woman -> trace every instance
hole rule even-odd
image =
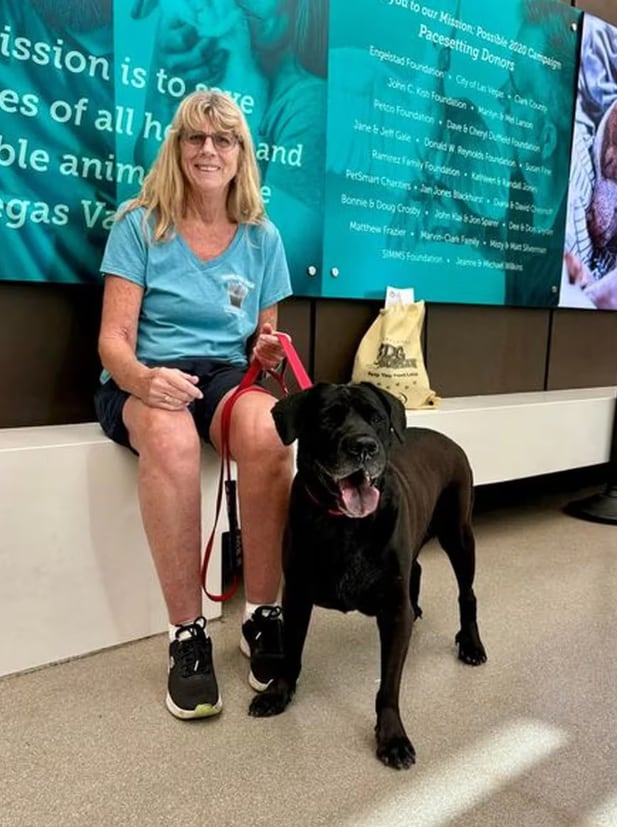
[[[284,252],[277,229],[265,218],[253,146],[247,124],[238,106],[226,94],[199,91],[182,100],[167,136],[137,198],[124,205],[110,233],[101,267],[105,280],[99,350],[104,369],[96,400],[97,414],[107,435],[138,453],[139,496],[144,525],[168,611],[170,626],[170,666],[166,704],[171,713],[182,719],[209,716],[220,712],[221,700],[213,667],[211,645],[201,607],[200,436],[221,451],[221,414],[225,402],[244,374],[249,352],[267,369],[276,366],[283,354],[276,337],[277,303],[291,293]],[[281,653],[281,614],[277,603],[281,574],[281,542],[292,472],[291,452],[280,443],[270,413],[275,398],[263,393],[247,393],[234,404],[230,429],[230,449],[238,470],[238,490],[243,539],[246,606],[240,646],[251,659],[249,681],[255,690],[265,690],[272,677],[273,664]]]

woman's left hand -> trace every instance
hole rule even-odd
[[[262,327],[255,343],[252,353],[252,358],[257,359],[265,370],[271,370],[277,367],[284,357],[284,352],[279,340],[271,324],[265,323]]]

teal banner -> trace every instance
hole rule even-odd
[[[319,270],[322,253],[323,197],[326,105],[327,3],[320,0],[125,0],[4,0],[0,6],[0,238],[3,251],[0,279],[65,282],[99,281],[98,270],[106,237],[118,203],[136,194],[160,145],[177,104],[186,93],[201,88],[218,88],[233,96],[247,117],[256,145],[267,211],[282,233],[296,288],[306,293],[319,290],[319,280],[306,277],[308,268]]]
[[[116,161],[114,153],[114,79],[111,10],[106,4],[5,0],[0,7],[0,242],[3,252],[0,265],[0,278],[7,280],[76,282],[98,280],[98,267],[107,230],[104,222],[116,205]],[[107,126],[100,120],[107,116]]]
[[[591,234],[595,250],[568,269],[561,263],[574,249],[566,222],[569,164],[583,144],[590,173],[584,186],[574,164],[579,211],[589,237],[589,209],[606,204],[617,179],[595,173],[597,149],[615,94],[613,29],[588,16],[577,106],[577,140],[571,141],[582,13],[558,0],[517,0],[487,5],[474,0],[217,0],[30,0],[5,0],[0,6],[0,237],[3,250],[0,280],[95,283],[105,240],[118,204],[138,192],[180,99],[193,89],[214,88],[230,93],[245,113],[255,141],[267,211],[282,233],[296,295],[383,299],[387,287],[414,287],[417,300],[535,306],[611,306],[609,299],[594,300],[590,283],[606,274],[617,242]],[[608,66],[606,78],[597,80],[605,97],[591,91],[597,65]]]
[[[557,305],[561,274],[580,12],[554,0],[486,4],[471,0],[356,0],[352,14],[346,0],[331,0],[323,283],[322,295],[383,299],[387,285],[414,288],[417,300],[541,306]]]

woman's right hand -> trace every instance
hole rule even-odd
[[[144,381],[144,388],[140,396],[143,402],[149,406],[174,411],[184,409],[194,401],[203,397],[201,390],[197,386],[199,380],[197,376],[189,374],[174,368],[157,367],[149,368]]]

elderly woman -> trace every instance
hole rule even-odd
[[[200,437],[221,451],[221,415],[224,404],[247,370],[247,355],[256,356],[265,368],[276,366],[282,355],[276,336],[277,304],[291,293],[284,249],[277,229],[265,218],[252,140],[241,110],[227,95],[211,92],[194,92],[180,103],[166,138],[138,196],[121,207],[108,239],[101,267],[105,280],[99,351],[104,369],[94,403],[102,426],[109,437],[137,452],[139,496],[145,530],[169,615],[170,643],[167,708],[182,719],[216,715],[222,706],[212,660],[212,646],[202,614],[200,566],[201,542],[200,505]],[[238,491],[243,538],[246,607],[240,646],[250,657],[249,683],[256,690],[265,689],[272,678],[273,664],[281,654],[282,618],[277,602],[281,575],[281,543],[292,473],[292,457],[277,437],[270,411],[275,399],[265,392],[240,395],[232,410],[229,445],[238,470]]]

